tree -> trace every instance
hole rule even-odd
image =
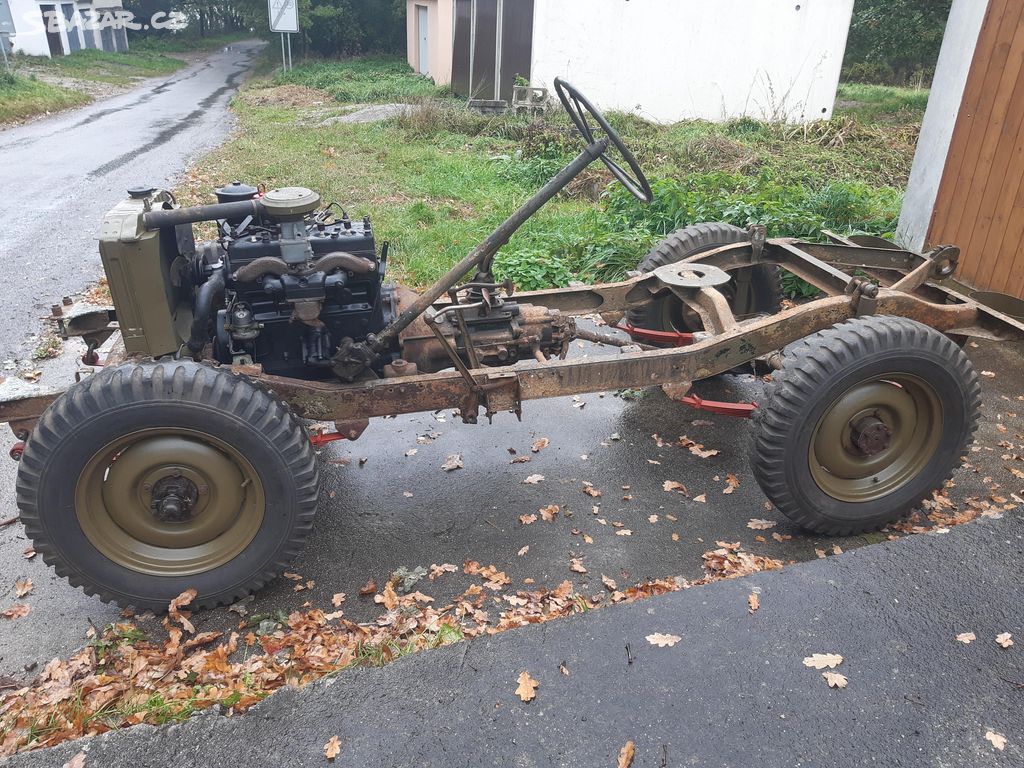
[[[846,79],[895,84],[906,84],[913,79],[926,80],[932,77],[944,34],[952,0],[856,0],[844,65]]]

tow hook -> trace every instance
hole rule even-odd
[[[9,452],[10,457],[15,461],[20,461],[24,452],[25,444],[23,441],[17,441]]]

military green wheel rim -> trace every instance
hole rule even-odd
[[[260,529],[265,513],[265,496],[262,482],[250,462],[229,444],[210,435],[187,429],[148,429],[117,438],[94,455],[80,474],[75,489],[76,516],[83,532],[96,549],[117,564],[143,574],[161,576],[186,576],[209,571],[234,559],[249,546]]]
[[[838,397],[817,422],[809,444],[809,461],[812,477],[822,491],[836,499],[849,502],[867,502],[882,498],[911,482],[926,467],[937,451],[942,435],[943,414],[941,401],[935,389],[923,379],[907,374],[887,374],[856,384]]]

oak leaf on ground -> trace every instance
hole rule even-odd
[[[650,644],[660,647],[672,647],[683,638],[675,635],[662,633],[654,633],[645,637]]]
[[[536,695],[536,690],[539,686],[539,682],[530,677],[528,672],[524,670],[517,679],[518,685],[515,692],[523,702],[528,702],[534,699]]]
[[[631,764],[632,764],[635,750],[635,745],[633,741],[627,741],[625,745],[621,748],[618,758],[617,768],[630,768]]]
[[[330,738],[323,748],[326,759],[332,761],[337,758],[341,751],[341,746],[339,738],[335,735]]]
[[[803,659],[803,664],[810,668],[821,670],[826,668],[833,669],[841,664],[843,660],[842,655],[831,653],[816,653]]]

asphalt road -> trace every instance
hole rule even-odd
[[[656,597],[405,657],[382,668],[354,669],[302,689],[284,688],[242,716],[222,717],[214,708],[173,727],[141,726],[10,758],[12,767],[51,768],[84,751],[86,764],[114,768],[327,765],[322,747],[333,736],[341,741],[337,767],[507,766],[511,768],[613,766],[625,743],[636,745],[632,768],[816,768],[858,766],[902,768],[1001,768],[1024,763],[1022,630],[1024,589],[1019,578],[1024,522],[1018,515],[958,527],[944,535],[922,535],[784,569]],[[820,653],[843,657],[835,671],[849,680],[845,688],[829,688],[819,671],[803,665],[803,658]],[[524,670],[539,683],[534,700],[524,703],[515,696],[517,678]],[[673,647],[654,647],[645,638],[656,632],[680,637]],[[1007,631],[1018,641],[1004,650],[994,639]],[[761,607],[750,615],[746,596],[757,590]],[[977,636],[969,645],[954,639],[968,630]],[[990,739],[1006,738],[1001,750]]]
[[[245,42],[229,46],[163,80],[152,80],[128,93],[50,118],[0,132],[0,153],[4,191],[0,198],[0,266],[3,276],[3,303],[0,327],[0,361],[22,357],[31,352],[31,337],[38,329],[37,318],[46,315],[50,306],[100,277],[100,262],[95,237],[103,214],[124,197],[126,188],[136,185],[169,186],[193,160],[222,141],[234,124],[227,105],[263,43]]]

